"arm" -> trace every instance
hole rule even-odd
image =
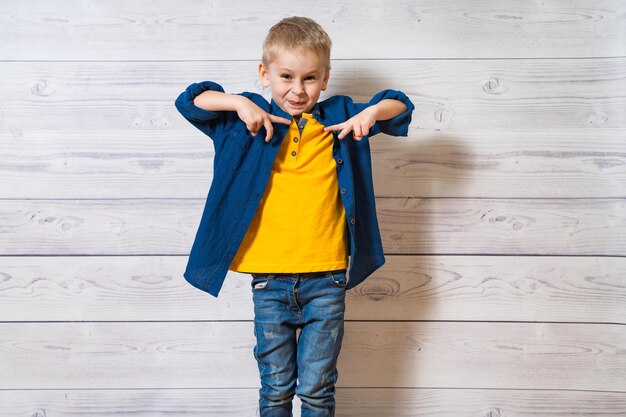
[[[391,119],[403,113],[407,110],[407,106],[401,101],[394,99],[385,99],[374,105],[365,110],[374,109],[375,117],[375,121],[382,121]]]
[[[212,111],[236,111],[238,101],[246,97],[229,94],[214,90],[207,90],[194,97],[193,101],[194,105],[205,110]]]
[[[193,100],[193,104],[202,109],[210,111],[235,111],[240,119],[246,124],[246,126],[253,136],[257,135],[259,130],[263,125],[266,129],[266,143],[270,140],[273,135],[273,129],[272,122],[291,124],[290,120],[270,114],[266,112],[246,97],[239,95],[235,95],[213,90],[207,90],[196,96]]]
[[[326,127],[324,131],[331,131],[342,130],[337,138],[342,139],[351,131],[353,131],[353,136],[355,140],[361,140],[363,136],[367,136],[372,126],[378,121],[383,121],[391,119],[407,111],[407,107],[405,103],[396,99],[384,99],[362,110],[361,112],[342,123]]]

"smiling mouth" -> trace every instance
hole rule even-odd
[[[300,103],[301,102],[296,102],[288,101],[290,105],[294,106],[295,107],[299,107],[305,105],[305,103],[304,102]]]

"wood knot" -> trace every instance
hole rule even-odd
[[[483,84],[482,90],[487,93],[490,94],[498,95],[499,94],[503,94],[506,90],[500,83],[498,78],[494,77],[493,77],[489,79]]]
[[[500,409],[498,408],[494,408],[494,409],[487,412],[487,414],[485,414],[485,417],[502,417],[502,414]]]
[[[453,108],[450,106],[443,103],[438,103],[435,109],[434,114],[434,119],[439,123],[446,123],[450,121],[452,117],[453,113]]]
[[[44,80],[39,80],[36,84],[31,87],[31,92],[33,95],[40,96],[51,96],[54,92],[54,90],[48,87],[47,82]]]

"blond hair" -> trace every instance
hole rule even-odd
[[[292,16],[283,19],[270,28],[263,44],[262,64],[268,66],[273,60],[276,52],[280,47],[291,51],[295,51],[301,48],[314,51],[318,56],[324,60],[326,71],[330,70],[330,51],[332,43],[328,35],[320,25],[312,19],[305,17]]]

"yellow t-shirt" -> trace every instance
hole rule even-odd
[[[299,123],[294,119],[274,161],[271,174],[262,199],[243,240],[229,268],[233,271],[249,273],[313,272],[348,268],[348,236],[345,210],[339,194],[336,163],[332,155],[333,137],[330,132],[324,132],[324,126],[314,119],[310,113],[303,113]]]

